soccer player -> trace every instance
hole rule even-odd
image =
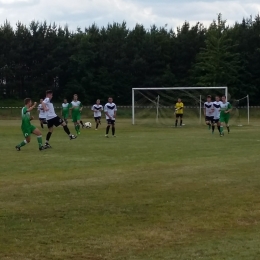
[[[220,136],[224,136],[224,132],[223,127],[224,129],[224,122],[226,126],[227,128],[229,134],[230,132],[229,122],[230,116],[230,112],[232,109],[232,107],[230,103],[226,101],[226,96],[222,96],[222,101],[220,105],[220,132],[221,132]]]
[[[42,104],[45,111],[47,111],[47,115],[46,115],[48,130],[49,130],[46,137],[45,148],[46,149],[51,147],[49,143],[49,141],[53,132],[53,126],[59,127],[58,126],[62,125],[64,130],[71,140],[75,139],[78,137],[70,133],[70,132],[67,125],[61,118],[56,115],[53,104],[51,102],[52,96],[53,98],[53,93],[51,90],[47,90],[46,93],[46,97],[43,102]]]
[[[207,100],[204,104],[204,113],[206,125],[208,125],[210,131],[212,124],[213,126],[214,113],[213,115],[214,109],[213,104],[211,100],[211,96],[209,95],[207,96]]]
[[[63,103],[62,104],[62,115],[63,119],[66,123],[67,124],[68,124],[69,108],[69,102],[68,104],[67,99],[64,99]]]
[[[97,130],[99,125],[101,125],[101,111],[103,110],[103,106],[101,104],[100,106],[100,101],[101,100],[97,99],[96,104],[95,103],[92,107],[92,111],[94,112],[94,117],[96,124],[96,129],[94,130]]]
[[[25,140],[23,141],[15,147],[17,151],[20,151],[22,146],[24,146],[31,141],[31,135],[32,133],[36,135],[37,137],[39,149],[40,151],[44,150],[44,148],[42,144],[42,135],[39,129],[32,125],[31,122],[31,121],[33,118],[30,114],[31,111],[36,107],[37,103],[35,101],[34,105],[32,105],[32,101],[30,98],[26,98],[24,101],[25,106],[22,109],[21,113],[22,119],[22,123],[21,127]]]
[[[214,133],[215,127],[216,125],[220,134],[221,133],[220,128],[220,105],[221,103],[220,98],[221,97],[217,96],[216,95],[215,100],[213,103],[214,113],[213,113],[214,115],[212,127],[212,133]]]
[[[108,138],[109,131],[111,126],[112,126],[112,136],[115,137],[115,121],[117,110],[116,104],[112,102],[114,101],[113,100],[110,96],[108,99],[108,104],[107,102],[104,108],[104,111],[106,116],[107,124],[106,131],[106,135],[104,135]]]
[[[70,108],[72,116],[72,120],[75,126],[75,129],[78,135],[80,134],[80,125],[81,123],[83,129],[84,125],[81,119],[81,112],[83,108],[82,102],[78,101],[78,95],[74,93],[73,100],[70,104]]]
[[[38,105],[38,109],[37,109],[39,112],[39,119],[41,126],[42,130],[44,128],[43,125],[43,124],[47,124],[46,119],[46,112],[44,110],[42,105],[43,99],[40,99],[40,104]]]
[[[183,104],[181,99],[179,97],[178,100],[175,106],[175,112],[176,116],[175,127],[177,127],[178,123],[178,119],[180,119],[180,127],[182,126],[183,120],[183,112],[184,104]]]

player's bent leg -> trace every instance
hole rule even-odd
[[[40,152],[41,151],[45,149],[42,143],[42,135],[41,131],[37,128],[33,131],[33,135],[34,133],[37,137],[37,139]]]
[[[63,121],[61,124],[62,127],[63,125],[63,128],[66,134],[69,136],[70,140],[76,139],[78,137],[73,135],[74,134],[71,134],[69,129],[66,123]]]
[[[19,151],[21,150],[21,147],[25,146],[29,141],[30,143],[30,136],[31,132],[30,129],[23,129],[23,134],[25,139],[20,143],[17,145],[15,147],[16,150]]]

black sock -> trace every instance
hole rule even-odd
[[[112,135],[115,135],[115,128],[116,127],[112,126]]]
[[[106,134],[110,133],[109,132],[110,126],[107,126],[106,130]]]
[[[99,123],[96,123],[96,129],[98,129]]]
[[[175,126],[177,126],[178,122],[178,120],[175,121]]]
[[[180,120],[180,126],[182,126],[182,120]]]
[[[221,126],[217,126],[219,133],[221,132],[220,127]]]
[[[80,123],[82,126],[83,127],[84,126],[83,121],[80,121]]]
[[[71,135],[71,134],[69,130],[67,125],[63,126],[64,131],[69,135]]]
[[[46,143],[48,143],[51,137],[52,133],[53,132],[48,132],[46,138]]]
[[[215,128],[214,124],[213,126],[212,124],[212,132],[214,132]]]
[[[43,125],[42,121],[41,124],[41,128],[44,128]]]
[[[228,132],[230,132],[230,127],[228,125],[227,128]]]

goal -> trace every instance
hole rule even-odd
[[[212,95],[212,97],[217,95],[221,96],[225,94],[228,99],[228,87],[224,86],[218,87],[182,87],[160,88],[132,88],[132,124],[147,124],[173,126],[174,118],[175,104],[180,97],[185,107],[184,124],[197,124],[202,123],[203,113],[203,103],[205,102],[207,95]]]

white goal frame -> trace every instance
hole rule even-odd
[[[132,124],[135,125],[135,91],[146,90],[208,90],[206,89],[210,90],[215,89],[221,90],[225,90],[225,95],[228,100],[228,87],[226,86],[220,86],[218,87],[180,87],[158,88],[132,88]],[[201,114],[201,110],[200,108],[200,112]],[[201,104],[200,105],[201,107]],[[201,118],[201,115],[200,116]]]

